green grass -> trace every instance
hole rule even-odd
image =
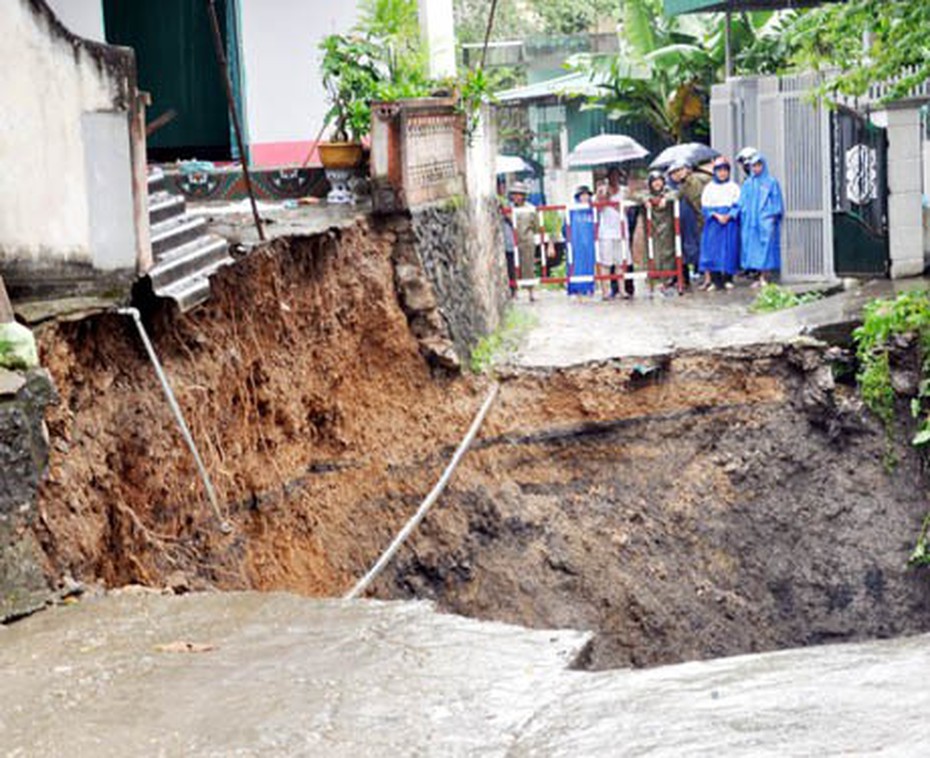
[[[503,360],[514,354],[523,338],[536,324],[538,320],[536,316],[523,310],[510,307],[507,311],[500,327],[492,333],[481,338],[471,351],[470,366],[472,372],[478,374],[486,373]]]
[[[755,313],[765,313],[783,310],[819,300],[823,297],[822,293],[812,292],[798,294],[777,285],[769,283],[763,286],[749,309]]]

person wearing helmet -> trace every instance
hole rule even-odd
[[[700,248],[704,225],[704,219],[701,201],[703,190],[710,181],[710,176],[702,172],[694,172],[689,162],[677,161],[670,166],[669,175],[671,186],[679,192],[684,201],[681,205],[682,213],[682,241],[686,264],[694,268],[695,272],[703,271],[700,267]],[[700,286],[704,290],[711,285],[710,272],[704,272],[704,280]]]
[[[652,237],[656,270],[673,271],[676,266],[675,243],[674,204],[678,194],[667,186],[666,178],[662,171],[654,170],[647,175],[647,191],[639,198],[643,205],[650,209],[652,217]],[[667,291],[669,286],[674,285],[678,279],[674,276],[660,286],[663,292]]]
[[[747,177],[750,175],[750,166],[749,159],[758,152],[755,147],[747,146],[740,150],[736,156],[736,160]]]
[[[733,287],[732,278],[738,269],[740,260],[739,252],[740,236],[739,226],[740,188],[731,178],[731,167],[728,159],[722,156],[713,162],[713,180],[702,193],[702,206],[705,223],[701,243],[701,270],[711,272],[711,285],[708,289],[729,289]]]
[[[741,263],[743,269],[760,271],[759,279],[751,286],[760,288],[769,282],[773,273],[780,269],[780,233],[781,221],[784,214],[784,204],[779,182],[769,173],[766,160],[762,155],[756,153],[746,158],[750,168],[750,175],[743,185],[740,197]]]
[[[530,302],[535,301],[536,253],[536,245],[535,236],[539,230],[539,222],[535,207],[526,201],[530,190],[525,182],[516,182],[510,188],[509,195],[511,206],[511,220],[515,231],[517,259],[519,270],[518,287],[528,290]]]

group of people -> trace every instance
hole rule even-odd
[[[630,254],[634,233],[645,208],[650,209],[652,245],[656,271],[676,272],[675,201],[679,201],[683,286],[690,286],[692,270],[702,276],[696,287],[703,290],[725,290],[733,287],[733,277],[741,270],[754,278],[753,287],[765,286],[781,267],[780,228],[785,209],[780,184],[769,172],[765,157],[753,148],[745,148],[736,157],[746,176],[741,187],[733,180],[730,161],[722,156],[715,159],[708,171],[685,162],[672,163],[667,172],[650,171],[643,193],[629,194],[622,169],[613,165],[595,193],[586,186],[577,188],[574,198],[576,206],[598,205],[599,209],[596,227],[595,266],[605,298],[634,296],[633,280],[625,277],[623,293],[615,280],[607,277],[621,270],[632,272],[633,264]],[[533,281],[537,259],[535,237],[540,230],[536,213],[511,212],[504,216],[505,249],[512,292],[516,295],[515,257],[525,278],[519,280],[533,300]],[[508,191],[511,208],[529,210],[527,187],[519,182]],[[659,286],[669,291],[680,284],[675,273]],[[625,220],[618,209],[626,206]]]

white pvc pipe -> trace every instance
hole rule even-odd
[[[401,530],[371,569],[356,584],[344,597],[348,599],[354,599],[364,592],[390,561],[404,542],[423,519],[442,493],[459,463],[469,448],[499,391],[499,385],[495,384],[492,388],[451,460],[437,483],[421,504],[413,516]]]
[[[232,529],[231,525],[223,518],[219,506],[217,496],[207,471],[168,380],[142,322],[138,309],[130,307],[116,309],[118,313],[129,316],[133,319],[149,358],[154,368],[170,407],[174,415],[183,437],[194,458],[214,513],[220,524],[220,528],[223,533],[230,533]]]

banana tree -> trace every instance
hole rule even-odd
[[[661,0],[627,0],[623,11],[620,53],[613,56],[579,56],[569,64],[575,70],[588,71],[602,92],[588,101],[586,108],[603,108],[612,120],[645,122],[670,143],[708,138],[709,130],[709,98],[711,85],[722,80],[726,53],[724,22],[722,14],[705,14],[670,18],[663,15]],[[740,15],[733,24],[732,38],[737,50],[745,50],[755,42],[757,31],[764,28],[772,17],[771,13]]]

